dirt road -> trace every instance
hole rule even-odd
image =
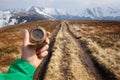
[[[30,30],[38,25],[39,25],[44,28],[45,28],[46,31],[50,31],[52,34],[49,51],[48,55],[39,66],[36,71],[34,76],[34,80],[120,80],[120,29],[120,22],[118,21],[103,21],[99,20],[91,21],[92,20],[84,21],[80,20],[72,21],[57,21],[51,20],[53,21],[47,20],[49,21],[44,20],[46,21],[38,21],[22,24],[17,25],[13,25],[8,27],[1,28],[0,31],[2,33],[0,36],[0,58],[1,56],[0,63],[0,72],[5,73],[6,73],[11,63],[18,58],[20,58],[21,52],[21,47],[23,36],[23,30],[26,29]]]
[[[60,28],[58,34],[56,36],[54,44],[52,48],[53,52],[52,50],[52,55],[49,62],[47,71],[46,72],[44,75],[43,80],[102,80],[96,69],[93,64],[88,54],[85,50],[85,49],[80,46],[83,44],[79,44],[79,43],[72,34],[73,33],[70,33],[69,29],[70,25],[66,22],[63,21],[60,26]],[[40,77],[39,75],[39,79],[41,79]]]

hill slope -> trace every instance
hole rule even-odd
[[[23,36],[23,31],[25,28],[29,29],[29,30],[33,28],[37,25],[39,25],[46,29],[48,31],[52,32],[49,54],[38,68],[34,76],[34,80],[38,80],[38,78],[41,80],[76,80],[120,80],[120,53],[120,26],[120,22],[118,21],[35,21],[37,22],[32,22],[24,24],[17,25],[6,27],[0,29],[0,64],[0,71],[5,73],[6,72],[8,68],[10,63],[12,62],[21,55],[21,50],[20,52]]]

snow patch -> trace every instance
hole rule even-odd
[[[9,22],[10,17],[12,16],[10,12],[11,11],[0,11],[0,27],[6,26]]]

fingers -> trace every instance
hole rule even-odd
[[[48,51],[45,51],[40,54],[37,54],[37,55],[39,59],[43,58],[48,55]]]
[[[49,32],[46,33],[48,37],[52,34]]]
[[[46,38],[45,43],[47,44],[51,43],[50,42],[49,38]]]
[[[47,38],[45,39],[45,43],[47,44],[51,43],[50,42],[49,38],[51,34],[50,32],[47,32]]]
[[[29,41],[29,33],[27,29],[25,29],[24,34],[23,46],[27,46],[30,42]]]
[[[48,52],[47,50],[49,49],[49,45],[48,45],[49,43],[49,39],[46,38],[46,43],[48,43],[48,44],[47,44],[40,49],[36,52],[39,59],[41,58],[45,58],[43,57],[47,56]]]
[[[49,45],[47,44],[40,49],[35,52],[38,54],[38,55],[48,50],[49,49]]]
[[[40,50],[38,51],[41,53],[45,51],[48,50],[49,46],[47,45],[46,45]]]
[[[36,52],[38,58],[40,59],[45,57],[45,55],[46,57],[48,53],[47,49],[48,51],[49,45],[47,43],[45,46],[40,49],[40,50]]]

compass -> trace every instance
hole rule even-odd
[[[34,28],[32,31],[31,29],[30,36],[32,40],[31,39],[32,43],[37,43],[41,44],[45,39],[46,37],[46,33],[44,29],[40,27],[38,28]]]

